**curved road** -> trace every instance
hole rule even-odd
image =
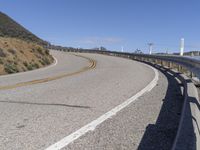
[[[52,51],[53,56],[58,60],[57,64],[50,67],[23,73],[13,75],[9,75],[0,77],[0,149],[35,150],[48,148],[52,145],[111,110],[115,107],[121,104],[134,95],[143,89],[154,79],[155,75],[154,71],[149,67],[141,63],[126,59],[108,56],[93,54],[78,54],[82,57],[62,52]],[[131,104],[111,118],[101,124],[92,132],[88,132],[75,141],[69,144],[65,149],[137,149],[145,131],[146,126],[150,123],[155,123],[159,113],[168,88],[168,83],[167,78],[159,72],[160,76],[157,86],[149,93],[145,94],[135,102]],[[96,66],[91,66],[91,60],[95,60]],[[33,80],[37,83],[32,84]],[[43,82],[36,82],[41,80]]]

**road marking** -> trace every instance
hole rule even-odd
[[[93,131],[95,128],[106,120],[112,117],[118,113],[121,110],[126,107],[130,104],[135,101],[141,96],[147,92],[151,91],[156,85],[158,81],[159,77],[159,75],[158,71],[154,68],[150,66],[146,65],[151,68],[152,68],[155,74],[155,76],[153,80],[143,89],[133,96],[121,104],[117,106],[108,112],[104,114],[95,120],[88,124],[84,126],[78,130],[65,137],[56,143],[45,149],[48,150],[59,150],[63,148],[85,134],[90,131]]]
[[[71,76],[76,75],[89,70],[92,69],[94,69],[96,66],[96,61],[90,58],[83,56],[74,54],[75,56],[80,57],[81,57],[88,60],[89,61],[89,65],[84,67],[79,70],[75,72],[64,74],[59,75],[51,77],[35,80],[25,82],[21,82],[13,85],[0,86],[0,90],[5,90],[12,89],[25,86],[32,85],[36,84],[43,83],[51,81],[60,79],[62,78]]]

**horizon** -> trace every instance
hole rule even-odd
[[[53,44],[62,46],[80,48],[93,48],[102,46],[110,50],[121,51],[122,46],[125,52],[133,52],[137,49],[141,49],[144,53],[148,53],[148,43],[152,42],[155,45],[153,51],[155,53],[164,53],[167,51],[170,53],[179,52],[180,42],[181,37],[185,39],[185,52],[189,51],[200,50],[200,31],[198,29],[200,22],[197,15],[200,10],[200,2],[193,0],[189,2],[187,1],[169,1],[161,2],[157,0],[151,1],[151,2],[143,0],[139,2],[129,0],[123,1],[117,1],[112,0],[108,1],[104,0],[100,1],[85,0],[84,2],[79,0],[72,1],[72,0],[67,1],[62,0],[58,2],[52,0],[48,0],[41,1],[37,0],[33,1],[28,1],[23,0],[19,1],[1,1],[0,10],[12,18],[33,33],[44,40],[48,41]]]

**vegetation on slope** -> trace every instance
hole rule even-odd
[[[27,30],[8,16],[0,12],[0,75],[10,73],[15,73],[24,71],[31,70],[46,66],[53,62],[53,59],[49,52],[45,47],[47,46],[47,42],[44,41],[39,38]]]
[[[0,37],[0,75],[10,73],[15,73],[24,71],[31,70],[46,66],[53,62],[53,59],[48,50],[41,46],[35,43],[24,41],[20,39],[12,38],[8,38]]]

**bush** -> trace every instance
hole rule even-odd
[[[0,64],[3,64],[3,60],[1,58],[0,60]]]
[[[35,48],[32,48],[32,52],[35,52]]]
[[[44,58],[43,61],[45,64],[45,65],[49,65],[50,63],[49,59],[48,58]]]
[[[24,54],[25,53],[21,50],[20,49],[20,53]]]
[[[49,50],[47,48],[45,51],[46,56],[47,55],[49,55]]]
[[[32,66],[36,69],[39,68],[39,65],[36,63],[35,62]]]
[[[26,63],[28,62],[23,62],[24,66],[28,69],[26,70],[33,70],[33,65],[31,64]]]
[[[23,62],[23,65],[27,68],[28,67],[28,63],[27,62]]]
[[[15,63],[13,64],[18,65],[18,62],[16,61],[13,62]]]
[[[16,61],[18,60],[18,59],[17,55],[16,55],[12,58]]]
[[[3,49],[0,48],[0,57],[6,57],[6,55],[3,50]]]
[[[38,47],[37,50],[39,53],[43,55],[43,49],[40,47]]]
[[[27,67],[28,70],[33,70],[34,69],[32,65],[33,64],[29,64]]]
[[[45,65],[45,63],[41,60],[38,61],[43,65]]]
[[[8,52],[14,55],[16,54],[16,50],[10,49],[8,49]]]
[[[5,64],[4,69],[7,73],[15,73],[19,72],[16,66],[17,65],[11,64]]]

